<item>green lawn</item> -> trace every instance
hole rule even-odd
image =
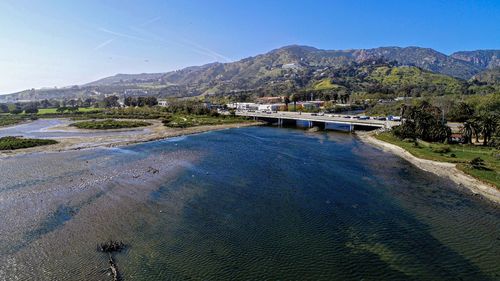
[[[80,129],[94,129],[99,130],[114,129],[129,128],[133,128],[147,126],[151,125],[151,123],[140,121],[132,121],[116,120],[109,119],[105,120],[94,121],[96,120],[77,122],[69,125],[76,127]]]
[[[460,145],[456,144],[452,145],[439,144],[435,143],[430,143],[419,141],[417,147],[411,142],[402,141],[390,133],[383,133],[376,136],[377,139],[402,147],[413,155],[420,158],[445,162],[457,163],[457,168],[481,180],[491,183],[500,188],[500,150],[494,148],[470,145]],[[479,170],[468,167],[467,162],[477,157],[479,157],[484,160],[487,168],[487,170]]]
[[[0,150],[13,150],[38,146],[55,144],[58,142],[57,141],[49,139],[30,139],[17,137],[7,136],[9,137],[4,137],[0,138]]]
[[[57,108],[45,108],[43,109],[39,109],[38,114],[38,115],[55,114],[59,114],[61,113],[57,112]],[[78,112],[88,112],[101,111],[104,109],[100,108],[80,108],[79,107]],[[67,112],[69,111],[65,111],[65,113]]]

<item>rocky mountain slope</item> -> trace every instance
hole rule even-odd
[[[292,45],[273,50],[267,53],[229,63],[213,63],[201,66],[196,66],[165,73],[119,74],[80,86],[60,89],[31,90],[0,97],[0,101],[9,101],[34,99],[67,98],[77,98],[110,94],[124,95],[156,95],[160,97],[176,96],[180,97],[212,94],[221,95],[230,95],[236,93],[252,93],[258,95],[269,95],[311,89],[312,85],[323,79],[329,80],[342,79],[334,75],[343,75],[347,82],[350,74],[357,72],[368,64],[383,64],[388,68],[382,74],[394,77],[393,68],[409,67],[408,69],[396,70],[396,77],[409,76],[415,78],[415,72],[425,73],[425,79],[418,78],[416,81],[433,94],[446,94],[437,93],[437,89],[443,89],[443,85],[428,86],[437,80],[431,77],[431,73],[439,76],[438,80],[453,84],[454,89],[466,87],[465,81],[478,76],[483,71],[495,68],[499,63],[499,50],[485,50],[458,52],[448,56],[429,48],[411,47],[383,47],[371,49],[336,50],[323,50],[307,46]],[[362,85],[343,85],[349,91],[367,91],[372,88],[381,88],[385,79],[364,81]],[[410,86],[401,84],[399,88]],[[391,85],[393,89],[398,87]]]

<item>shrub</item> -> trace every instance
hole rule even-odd
[[[5,137],[0,138],[0,150],[12,150],[32,147],[46,145],[55,144],[58,142],[57,141],[49,139],[29,139],[17,137],[9,136]]]
[[[86,121],[74,123],[70,125],[76,127],[80,129],[95,129],[102,130],[109,129],[132,128],[152,125],[150,123],[139,121],[128,121],[106,120],[102,120],[100,121]]]
[[[481,170],[485,170],[487,169],[485,163],[485,161],[479,157],[477,157],[469,161],[468,166],[473,169]]]
[[[446,154],[444,153],[449,153],[451,150],[449,146],[441,146],[437,147],[433,147],[432,150],[433,152],[437,153]]]
[[[12,114],[18,115],[16,114],[20,114],[24,111],[20,108],[16,108],[12,110],[9,112]]]

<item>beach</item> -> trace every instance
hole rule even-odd
[[[377,139],[373,136],[374,132],[367,132],[363,133],[358,133],[357,136],[364,142],[374,146],[398,156],[406,160],[418,168],[442,177],[450,179],[457,184],[466,188],[473,193],[481,196],[497,204],[500,204],[500,191],[493,185],[483,182],[469,175],[458,169],[454,163],[449,163],[429,160],[416,157],[404,149],[400,147]]]

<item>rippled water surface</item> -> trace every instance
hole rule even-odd
[[[350,135],[333,133],[308,133],[298,130],[259,127],[220,131],[114,149],[105,149],[25,155],[0,160],[0,280],[111,280],[107,268],[107,257],[96,251],[96,244],[110,239],[121,240],[131,246],[114,257],[124,280],[500,280],[500,209],[466,192],[454,184],[417,169],[400,159],[363,144]]]

